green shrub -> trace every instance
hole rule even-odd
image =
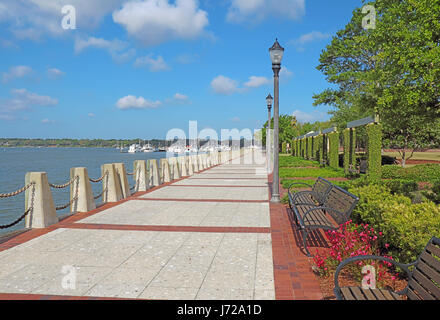
[[[298,167],[318,167],[319,163],[313,161],[302,159],[304,158],[289,156],[280,156],[279,160],[279,164],[280,168],[283,167],[293,167],[291,168]]]
[[[395,165],[389,165],[383,166],[382,171],[382,178],[387,179],[399,179],[412,180],[418,182],[434,182],[440,180],[440,164],[423,164],[421,165],[417,165],[413,167],[402,168],[402,167]]]
[[[398,261],[406,263],[414,261],[423,249],[427,242],[431,237],[440,235],[440,207],[431,202],[425,202],[418,204],[413,204],[410,198],[399,194],[392,194],[390,189],[386,186],[379,184],[375,185],[374,184],[367,186],[355,187],[348,190],[358,196],[360,200],[352,215],[353,220],[357,223],[367,223],[383,233],[383,243],[380,244],[385,248],[388,243],[390,245],[389,250],[393,257]]]
[[[382,181],[382,184],[388,187],[390,190],[392,194],[401,194],[411,198],[413,197],[413,192],[417,191],[418,189],[418,184],[416,181],[410,180],[384,180],[386,181]]]
[[[437,204],[440,204],[440,181],[436,182],[435,182],[431,192],[423,192],[423,195],[428,199],[432,201]]]
[[[315,178],[320,177],[326,178],[345,177],[344,170],[339,168],[338,169],[329,167],[323,168],[309,168],[305,169],[301,168],[280,168],[280,178],[284,178],[307,177],[311,177]]]

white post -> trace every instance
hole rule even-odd
[[[179,166],[181,169],[181,177],[185,177],[189,176],[187,168],[186,159],[185,155],[177,158],[180,165]]]
[[[122,191],[120,182],[116,172],[115,165],[113,164],[105,164],[101,166],[101,175],[105,175],[107,171],[108,173],[104,178],[102,184],[103,190],[103,194],[102,199],[103,203],[112,202],[117,202],[123,199]]]
[[[160,178],[159,175],[159,171],[158,167],[157,160],[153,159],[149,160],[148,159],[149,167],[149,171],[150,183],[152,180],[152,185],[155,186],[160,186],[161,184]]]
[[[127,198],[132,195],[131,194],[130,186],[128,182],[126,169],[124,163],[115,163],[115,167],[118,178],[121,186],[122,194],[123,199]]]
[[[25,177],[25,184],[27,185],[32,182],[36,184],[27,189],[25,195],[25,209],[26,211],[33,208],[25,218],[25,228],[44,228],[59,222],[56,212],[56,210],[46,172],[28,172]]]
[[[163,182],[166,183],[172,182],[171,181],[171,175],[170,166],[168,161],[166,158],[160,160],[161,174],[163,178]]]
[[[78,177],[78,180],[74,180],[74,181],[70,186],[70,198],[71,200],[78,196],[76,201],[73,202],[71,208],[71,212],[88,212],[92,210],[96,209],[96,206],[92,189],[87,169],[83,167],[77,168],[70,168],[70,179],[72,180]]]
[[[136,188],[136,192],[144,192],[148,190],[149,188],[149,179],[147,169],[147,164],[145,160],[136,160],[133,165],[135,176]]]

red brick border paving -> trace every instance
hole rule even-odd
[[[286,205],[270,203],[271,235],[272,233],[272,248],[274,264],[274,272],[275,294],[276,300],[319,300],[323,299],[323,294],[316,276],[312,271],[309,259],[305,253],[301,250],[302,238],[293,225],[289,217]],[[269,181],[272,186],[273,177],[269,176]]]

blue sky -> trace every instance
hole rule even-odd
[[[355,8],[363,5],[361,0],[325,1],[321,0],[116,0],[3,0],[0,4],[0,137],[41,138],[87,138],[122,139],[135,138],[150,139],[155,138],[164,139],[169,129],[180,128],[188,132],[188,121],[198,121],[198,129],[211,128],[220,133],[220,129],[245,128],[256,129],[261,127],[267,116],[265,97],[273,91],[273,76],[268,50],[277,36],[285,51],[280,91],[280,114],[294,114],[302,121],[328,120],[328,106],[312,107],[312,96],[329,86],[324,77],[316,68],[320,54],[335,33],[348,23]],[[63,29],[61,25],[64,15],[60,9],[68,3],[76,9],[76,29]]]

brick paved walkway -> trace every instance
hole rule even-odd
[[[117,203],[109,203],[91,212],[76,214],[46,229],[28,231],[0,245],[0,299],[85,299],[106,298],[235,300],[290,299],[322,299],[317,280],[310,270],[310,264],[298,245],[301,241],[290,222],[285,206],[269,204],[268,176],[261,175],[263,167],[255,165],[225,164],[187,178],[173,182],[133,196]],[[69,288],[65,280],[75,275],[75,288]]]

